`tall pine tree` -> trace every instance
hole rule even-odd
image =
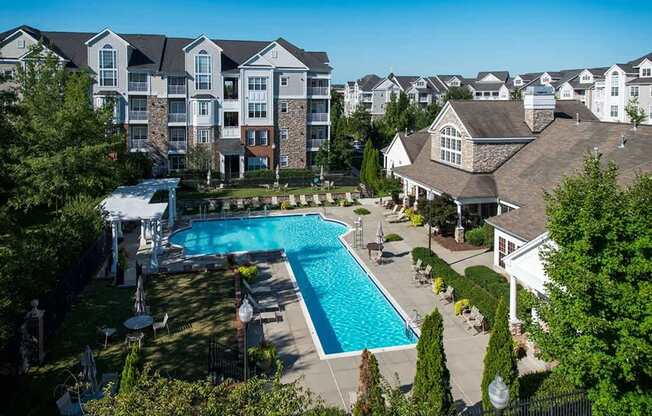
[[[382,394],[381,377],[377,361],[374,355],[365,349],[361,356],[361,362],[359,370],[359,381],[357,393],[357,400],[353,410],[353,416],[364,416],[381,415],[385,413],[385,401]]]

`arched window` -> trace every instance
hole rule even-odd
[[[440,130],[440,160],[444,162],[456,165],[461,165],[462,160],[461,149],[461,136],[457,129],[451,126],[447,126]]]
[[[107,44],[99,50],[98,65],[100,86],[113,87],[117,86],[117,52],[111,45]]]
[[[199,90],[208,90],[212,88],[212,64],[211,57],[205,50],[201,50],[195,57],[195,88]]]

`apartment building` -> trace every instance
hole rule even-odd
[[[213,168],[227,178],[241,176],[248,170],[283,168],[303,168],[312,165],[317,149],[328,140],[330,133],[330,76],[332,70],[326,53],[306,51],[281,38],[271,41],[218,40],[202,35],[196,38],[178,38],[155,34],[119,34],[107,28],[97,33],[49,32],[26,26],[20,26],[0,34],[0,70],[9,71],[24,60],[32,45],[41,43],[70,70],[89,69],[96,79],[91,92],[95,106],[113,103],[115,123],[123,126],[127,134],[127,145],[130,151],[148,153],[153,158],[158,174],[186,168],[186,155],[195,146],[205,146],[211,150]]]
[[[365,107],[371,114],[373,118],[379,118],[384,115],[387,105],[392,99],[401,93],[405,93],[412,104],[425,107],[434,102],[438,102],[449,87],[436,76],[408,76],[396,75],[391,73],[373,86],[370,96],[370,105]]]
[[[345,84],[344,95],[344,112],[347,117],[351,114],[360,106],[364,107],[367,111],[371,111],[373,88],[381,81],[380,77],[374,74],[368,74],[355,81],[350,81]]]
[[[510,90],[508,87],[507,83],[510,77],[508,71],[486,71],[477,73],[476,79],[468,83],[467,86],[472,92],[474,100],[510,100]]]

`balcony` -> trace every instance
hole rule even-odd
[[[321,148],[321,146],[328,140],[324,139],[309,139],[308,142],[308,148],[311,149]]]
[[[129,110],[129,120],[132,121],[147,121],[148,119],[148,111]]]
[[[130,151],[146,151],[148,147],[147,143],[147,139],[130,139],[129,143],[129,147]]]
[[[186,85],[184,84],[168,84],[168,95],[185,95],[186,93]]]
[[[128,84],[128,91],[133,92],[147,92],[148,90],[148,84],[147,82],[137,81],[129,81]]]
[[[187,114],[185,113],[169,113],[168,116],[168,122],[173,123],[185,123],[187,119]]]
[[[176,152],[185,152],[187,149],[187,141],[170,141],[169,144],[169,151]]]
[[[222,138],[240,138],[240,127],[238,126],[226,126],[222,128]]]
[[[328,87],[309,87],[308,90],[308,94],[314,96],[326,96],[329,94]]]
[[[327,122],[329,119],[329,114],[324,112],[325,113],[309,113],[308,116],[308,121],[311,122]]]

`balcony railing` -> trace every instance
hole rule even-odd
[[[308,120],[311,122],[324,122],[328,121],[328,113],[310,113],[308,116]]]
[[[328,91],[328,87],[309,87],[308,91],[309,95],[327,96],[329,92]]]
[[[137,81],[129,81],[128,84],[128,89],[129,91],[140,92],[146,92],[148,89],[148,84],[147,82]]]
[[[239,138],[240,136],[240,127],[236,126],[224,126],[222,130],[222,137],[225,138]]]
[[[185,84],[168,84],[168,94],[182,94],[180,95],[186,94],[186,88]]]
[[[132,121],[146,121],[148,118],[148,112],[146,111],[142,111],[130,110],[129,113],[129,120]]]
[[[308,148],[314,149],[315,148],[320,148],[326,141],[326,139],[309,139],[308,142]]]
[[[146,150],[147,148],[147,139],[130,139],[129,146],[130,150]]]
[[[170,141],[169,144],[169,150],[174,151],[186,151],[187,149],[187,142],[185,141]]]
[[[186,122],[187,118],[187,114],[185,113],[169,113],[168,116],[168,121],[171,122]]]

